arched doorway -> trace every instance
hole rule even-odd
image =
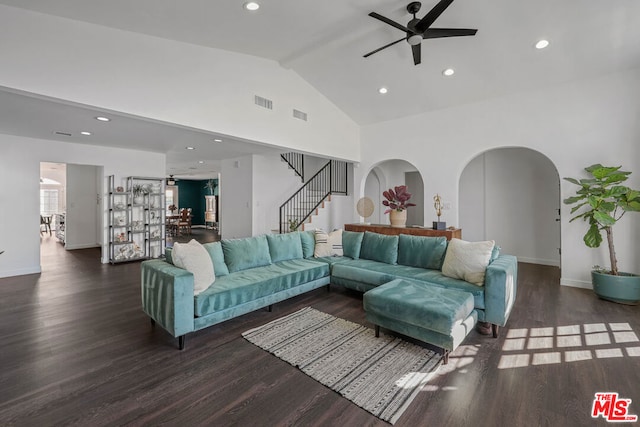
[[[495,240],[505,253],[516,255],[520,261],[538,264],[560,266],[560,184],[558,172],[552,161],[543,154],[527,148],[512,147],[490,150],[479,155],[469,162],[460,176],[459,187],[460,225],[466,240]]]
[[[424,185],[422,177],[419,171],[410,163],[404,160],[393,159],[384,161],[374,165],[366,176],[364,182],[364,196],[371,198],[373,201],[375,209],[373,215],[366,220],[372,223],[385,224],[389,223],[388,215],[383,214],[386,208],[382,205],[382,192],[390,188],[401,185],[407,185],[409,191],[412,195],[411,201],[418,206],[407,209],[407,225],[424,225]]]

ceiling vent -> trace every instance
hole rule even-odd
[[[293,117],[304,121],[307,121],[307,113],[301,111],[296,109],[293,109]]]
[[[255,94],[254,99],[255,104],[261,107],[271,110],[273,110],[273,101],[259,96]]]
[[[54,131],[54,134],[62,136],[71,137],[72,135],[71,133],[59,131]]]

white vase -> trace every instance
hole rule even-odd
[[[406,210],[399,211],[397,210],[393,210],[389,213],[390,219],[391,227],[400,228],[404,227],[406,226],[407,214]]]

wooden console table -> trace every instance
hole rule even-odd
[[[462,232],[461,228],[441,230],[435,230],[428,228],[406,227],[399,228],[388,225],[380,224],[345,224],[344,230],[349,231],[362,232],[366,231],[389,235],[395,235],[404,234],[424,236],[445,236],[449,241],[453,238],[462,239]]]

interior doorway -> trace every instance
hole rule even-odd
[[[548,157],[536,151],[527,148],[511,147],[491,150],[480,154],[469,162],[460,176],[459,187],[460,224],[465,240],[475,241],[484,240],[495,240],[497,245],[501,247],[503,252],[517,256],[519,261],[560,267],[560,250],[561,246],[560,233],[560,180],[556,167]]]
[[[41,248],[46,244],[49,245],[53,242],[66,250],[84,249],[88,248],[101,247],[103,240],[103,211],[102,192],[103,166],[40,162],[40,186]]]
[[[365,178],[364,185],[364,196],[369,198],[373,201],[374,207],[374,211],[371,217],[364,221],[379,224],[389,224],[389,216],[384,214],[385,208],[382,204],[383,197],[382,192],[388,189],[401,185],[407,185],[407,189],[412,195],[411,201],[418,206],[407,209],[407,226],[414,225],[424,226],[424,185],[422,177],[419,171],[410,163],[404,160],[394,159],[384,161],[374,166],[369,172]]]

